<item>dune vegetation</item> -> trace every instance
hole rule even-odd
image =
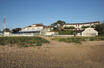
[[[44,43],[49,43],[49,41],[43,38],[34,36],[35,37],[0,37],[0,45],[12,45],[10,46],[16,45],[20,47],[25,47],[36,46],[40,46]]]
[[[104,57],[103,50],[104,52],[104,47],[103,45],[95,46],[88,46],[90,45],[86,46],[67,46],[63,45],[65,46],[54,47],[56,46],[52,47],[51,46],[45,47],[34,47],[22,48],[12,47],[4,46],[0,46],[0,68],[104,68]],[[70,43],[68,44],[70,45]],[[87,42],[86,44],[88,44]]]
[[[104,53],[103,55],[104,47],[104,42],[99,40],[104,40],[104,37],[68,37],[70,38],[55,37],[51,38],[52,39],[51,41],[50,37],[17,37],[0,37],[0,45],[3,45],[1,46],[0,47],[0,68],[104,68]],[[83,41],[86,41],[89,40],[88,42],[84,42],[80,45],[82,46],[76,46],[78,45],[72,43],[79,43]],[[49,43],[50,44],[43,44],[45,43]],[[13,46],[16,45],[20,47]],[[93,41],[93,40],[97,40],[98,41]],[[8,46],[11,45],[12,45],[12,47]],[[48,40],[50,40],[50,43],[49,41]],[[61,41],[63,42],[58,42]],[[64,43],[67,42],[69,43]],[[35,46],[37,47],[32,47]],[[23,48],[18,48],[21,47]],[[49,39],[47,40],[45,39]],[[59,41],[56,41],[57,40]],[[41,45],[43,46],[40,46]]]
[[[81,43],[83,41],[99,41],[104,40],[104,36],[98,36],[94,37],[66,37],[68,38],[58,37],[52,38],[52,40],[57,40],[61,42],[74,43]]]

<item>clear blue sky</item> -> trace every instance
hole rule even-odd
[[[1,15],[0,22],[0,27],[3,20],[3,16],[6,16],[6,22],[8,27],[10,28],[23,27],[34,24],[41,23],[45,24],[46,25],[50,25],[52,23],[57,21],[58,20],[62,20],[67,22],[68,23],[76,23],[85,22],[96,21],[100,20],[98,21],[104,20],[104,0],[0,0],[0,17]]]

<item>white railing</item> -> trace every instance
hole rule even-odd
[[[4,36],[34,36],[39,34],[29,33],[25,33],[27,34],[24,33],[22,34],[15,34],[3,35]]]

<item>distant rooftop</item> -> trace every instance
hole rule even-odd
[[[45,26],[42,24],[34,24],[32,25],[41,26]]]

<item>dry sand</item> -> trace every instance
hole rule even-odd
[[[15,47],[17,46],[13,47],[5,46],[0,46],[0,68],[104,68],[104,41],[90,41],[84,42],[81,44],[67,43],[55,41],[51,41],[50,44],[44,44],[43,46],[35,47],[21,48]]]

